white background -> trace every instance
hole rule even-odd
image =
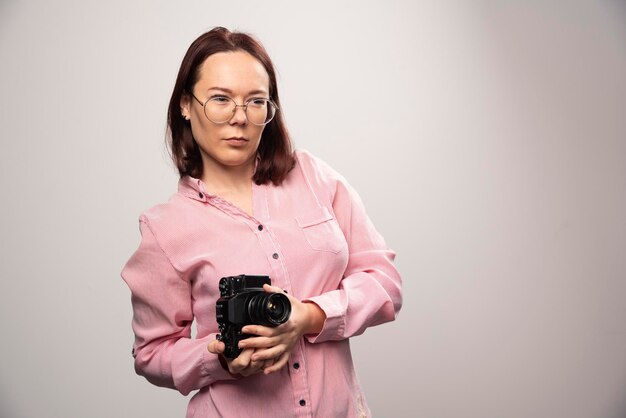
[[[0,272],[0,416],[10,418],[55,417],[184,417],[187,400],[177,392],[152,386],[133,372],[130,294],[118,273],[139,242],[137,215],[175,192],[177,176],[164,148],[165,113],[180,61],[192,40],[215,25],[251,32],[265,44],[278,70],[283,109],[296,146],[310,150],[342,173],[358,189],[375,224],[398,255],[397,264],[404,278],[404,306],[397,321],[371,330],[351,341],[359,376],[375,417],[482,418],[617,418],[626,415],[626,4],[622,1],[317,1],[308,3],[288,1],[0,1],[0,186],[2,190]]]

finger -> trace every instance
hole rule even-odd
[[[286,293],[282,288],[266,284],[264,284],[263,287],[264,290],[269,293]]]
[[[248,376],[254,374],[259,373],[263,371],[265,361],[261,361],[251,360],[248,366],[244,369],[239,372],[244,376]]]
[[[264,370],[264,374],[267,375],[271,373],[275,372],[279,370],[287,364],[290,354],[289,352],[285,352],[275,363],[275,364],[265,369]]]
[[[261,373],[263,369],[261,368],[262,364],[257,364],[255,367],[249,366],[239,372],[240,376],[249,376],[255,374]]]
[[[225,344],[222,342],[218,340],[212,340],[207,347],[208,351],[212,353],[213,354],[220,354],[224,352],[225,348]]]
[[[273,336],[277,334],[276,327],[267,327],[260,325],[247,325],[242,328],[242,332],[247,334],[251,334],[256,336],[269,337]]]
[[[264,362],[265,361],[258,361],[252,360],[247,368],[247,370],[254,372],[257,372],[261,370],[263,366]]]
[[[240,373],[243,370],[250,364],[250,358],[254,350],[252,349],[244,349],[239,355],[239,356],[232,360],[228,361],[229,371],[234,374]]]
[[[270,367],[274,364],[275,364],[275,359],[273,358],[266,360],[263,363],[263,370],[264,370]]]
[[[248,338],[239,342],[239,348],[264,348],[271,347],[278,344],[279,340],[275,337],[254,337],[252,338]]]
[[[255,362],[251,362],[249,366],[243,369],[239,372],[240,375],[245,376],[250,376],[250,375],[258,373],[262,371],[262,363]]]
[[[286,349],[285,345],[281,344],[264,350],[257,350],[252,356],[252,361],[264,361],[270,359],[277,359],[285,353]]]

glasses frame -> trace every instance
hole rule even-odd
[[[225,95],[221,95],[218,97],[223,97],[229,99],[235,106],[233,110],[232,115],[226,120],[222,122],[216,122],[210,119],[207,114],[206,110],[206,106],[209,101],[214,98],[219,96],[214,96],[210,97],[203,102],[196,97],[193,93],[189,93],[203,108],[203,112],[206,118],[211,122],[217,124],[224,124],[229,122],[235,114],[238,108],[243,108],[245,117],[247,121],[254,125],[259,126],[265,126],[274,119],[279,108],[271,99],[261,98],[254,98],[250,99],[241,105],[237,104],[235,100]],[[274,113],[272,116],[267,122],[260,124],[255,123],[250,120],[247,114],[247,109],[250,102],[258,99],[262,99],[268,101],[275,109]]]

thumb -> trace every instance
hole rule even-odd
[[[263,287],[264,291],[270,293],[286,293],[283,289],[279,287],[273,286],[266,284],[264,284]]]
[[[224,352],[225,348],[225,344],[222,342],[218,340],[212,340],[207,347],[208,351],[212,353],[213,354],[220,354]]]

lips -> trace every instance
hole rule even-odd
[[[224,139],[224,140],[228,146],[232,147],[241,148],[246,147],[248,142],[249,142],[246,138],[242,137],[230,137],[232,138],[228,138]]]

